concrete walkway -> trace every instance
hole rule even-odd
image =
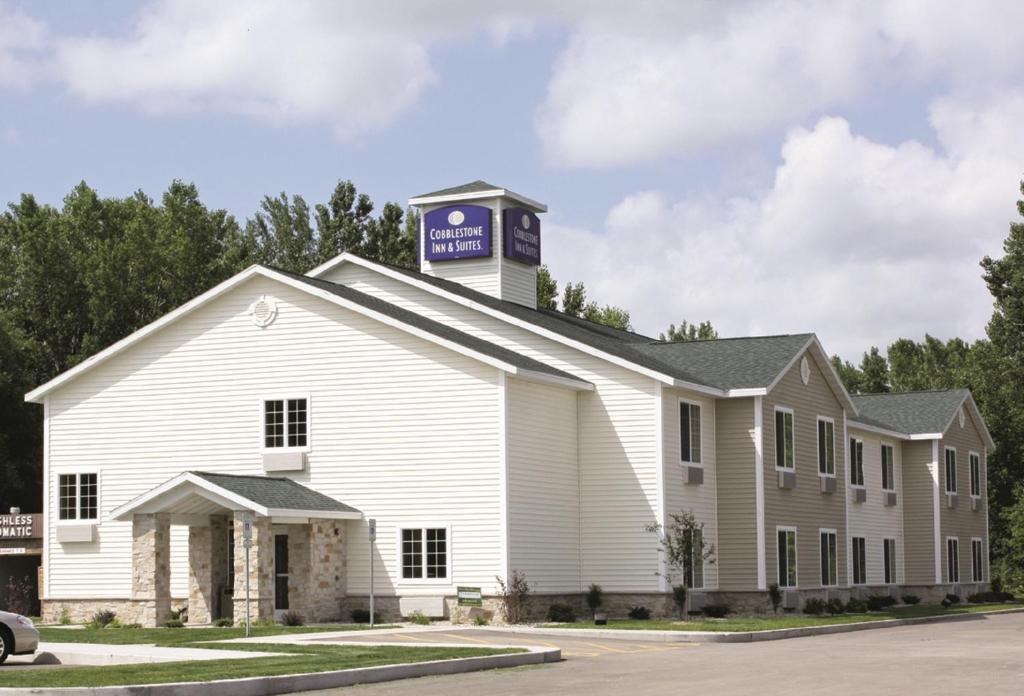
[[[85,666],[90,665],[104,665],[216,660],[225,659],[244,659],[284,654],[236,650],[210,650],[198,648],[178,648],[139,644],[116,645],[87,643],[63,643],[41,642],[35,655],[11,656],[7,660],[12,664],[53,664]]]

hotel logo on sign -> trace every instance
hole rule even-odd
[[[523,208],[512,208],[504,211],[503,216],[504,257],[530,265],[537,265],[541,264],[540,245],[540,236],[541,228],[540,219],[533,213]]]
[[[491,209],[482,206],[470,205],[447,206],[424,214],[424,258],[430,262],[485,257],[491,256]]]

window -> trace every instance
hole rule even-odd
[[[308,401],[305,397],[294,399],[270,399],[264,401],[264,448],[302,448],[308,445]]]
[[[983,582],[984,562],[982,540],[979,538],[974,538],[971,543],[972,549],[972,582]]]
[[[852,544],[853,577],[852,584],[866,584],[866,539],[863,537],[852,537]]]
[[[959,565],[958,538],[950,537],[947,540],[947,582],[954,583],[959,583]]]
[[[896,539],[888,538],[883,540],[884,583],[889,584],[894,584],[897,582],[896,577]]]
[[[976,453],[969,453],[970,471],[970,495],[973,497],[980,497],[981,493],[980,476],[980,456]]]
[[[701,461],[701,409],[699,405],[680,401],[680,443],[681,461],[698,465]]]
[[[851,437],[850,442],[850,459],[851,463],[850,470],[850,485],[864,487],[863,455],[863,441]]]
[[[684,584],[689,588],[703,588],[703,568],[704,562],[702,529],[695,529],[691,531],[684,532],[684,543],[689,540],[687,536],[692,533],[692,542],[690,546],[689,558],[684,563]]]
[[[948,493],[957,493],[956,449],[952,448],[945,448],[945,491]]]
[[[837,536],[837,533],[833,530],[821,530],[820,536],[821,580],[821,586],[834,586],[838,584]]]
[[[780,587],[797,587],[797,561],[796,530],[791,528],[778,528],[777,535],[778,577],[778,583]]]
[[[788,410],[776,409],[775,414],[776,468],[795,469],[793,412]]]
[[[401,530],[401,558],[403,579],[444,579],[448,577],[448,534],[446,528],[414,528]]]
[[[98,504],[98,473],[82,473],[80,474],[61,474],[58,479],[59,497],[59,520],[97,520]]]
[[[882,444],[881,449],[882,481],[882,487],[883,491],[895,491],[894,468],[894,464],[893,459],[894,451],[892,446]]]
[[[819,417],[817,422],[818,452],[819,474],[830,476],[835,476],[835,440],[834,423],[832,420]]]

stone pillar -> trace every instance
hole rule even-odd
[[[309,615],[306,621],[321,622],[342,619],[342,603],[347,593],[346,542],[346,526],[343,521],[314,519],[309,522],[309,557],[310,561],[304,599]]]
[[[224,595],[224,589],[230,589],[233,581],[233,559],[228,559],[228,532],[231,528],[228,517],[220,515],[214,515],[210,517],[211,540],[211,581],[213,594],[212,613],[212,619],[226,618],[230,619],[233,615],[231,598]]]
[[[252,530],[252,546],[249,551],[250,617],[252,621],[262,618],[273,619],[274,593],[274,575],[273,571],[274,543],[271,519],[264,517],[255,517]],[[246,613],[245,598],[245,550],[242,539],[243,520],[246,513],[237,510],[234,514],[235,557],[234,562],[235,577],[233,601],[233,618],[236,623],[244,621]]]
[[[171,607],[170,584],[170,516],[165,513],[135,514],[133,518],[133,549],[132,561],[133,567],[132,598],[136,611],[136,621],[146,627],[156,627],[166,619]]]
[[[309,605],[309,583],[311,563],[310,552],[310,524],[289,525],[288,532],[288,557],[289,565],[288,569],[289,577],[288,589],[289,599],[289,608],[297,613],[307,621],[315,621]]]
[[[213,547],[212,530],[210,526],[190,526],[188,545],[189,585],[188,620],[189,624],[202,624],[211,623],[216,599],[213,584],[212,545]]]

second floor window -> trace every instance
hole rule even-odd
[[[790,469],[795,469],[793,412],[784,410],[775,410],[776,467]]]
[[[62,474],[58,476],[59,500],[59,520],[97,520],[98,506],[98,473],[81,473],[79,474]]]
[[[883,491],[895,491],[893,452],[893,447],[889,445],[881,445],[882,484]]]
[[[976,497],[980,497],[981,493],[980,478],[980,456],[974,452],[969,455],[970,467],[970,495]]]
[[[680,435],[681,461],[688,463],[699,464],[701,460],[701,409],[699,405],[685,402],[680,402]]]
[[[285,448],[306,447],[308,442],[308,401],[304,398],[296,399],[273,399],[264,401],[264,448]]]
[[[952,448],[945,448],[945,491],[948,493],[957,493],[957,473],[956,450]]]
[[[835,443],[834,422],[820,418],[817,423],[818,429],[818,446],[819,474],[830,476],[835,476]]]
[[[863,441],[851,438],[850,443],[850,483],[854,486],[864,486],[863,455]]]

